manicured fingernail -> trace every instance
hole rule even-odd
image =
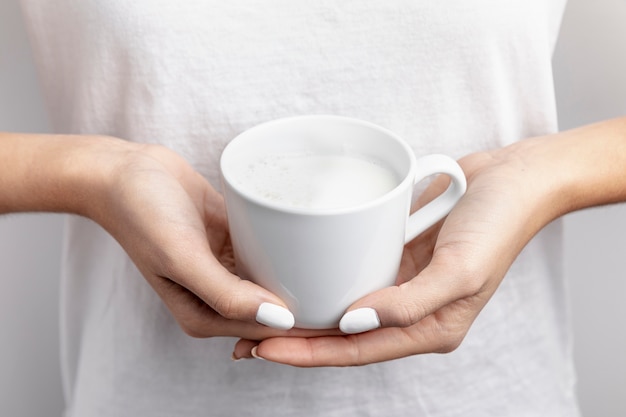
[[[341,331],[347,334],[352,334],[361,333],[381,327],[381,324],[378,316],[376,312],[373,308],[361,308],[347,312],[340,321],[339,326]]]
[[[293,314],[285,308],[274,304],[265,302],[260,305],[256,317],[256,321],[261,324],[277,329],[284,330],[289,330],[294,326],[295,322]]]
[[[252,357],[257,359],[264,360],[266,360],[257,354],[257,350],[258,346],[256,346],[252,348],[251,353]]]

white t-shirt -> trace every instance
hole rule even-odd
[[[108,134],[136,141],[161,143],[177,151],[218,188],[218,158],[226,143],[245,128],[278,117],[310,113],[336,114],[364,119],[385,126],[408,140],[418,156],[438,151],[456,157],[557,130],[551,59],[565,0],[457,0],[442,2],[419,0],[284,0],[182,1],[160,0],[21,0],[53,124],[58,132]],[[193,339],[182,332],[159,299],[115,241],[89,219],[68,218],[62,289],[62,363],[68,416],[430,416],[577,416],[566,290],[561,267],[560,222],[551,224],[527,246],[475,323],[460,348],[447,355],[424,355],[357,368],[299,369],[258,360],[231,362],[234,338]]]

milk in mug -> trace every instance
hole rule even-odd
[[[386,194],[399,184],[399,180],[395,172],[379,162],[363,156],[348,154],[287,153],[263,155],[241,167],[237,181],[239,187],[259,199],[289,207],[316,210],[328,210],[346,208],[360,205],[376,199]]]

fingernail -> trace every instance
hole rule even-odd
[[[234,351],[231,356],[231,360],[234,362],[238,362],[243,360],[247,360],[254,359],[254,357],[246,357],[248,356],[241,357],[237,357]]]
[[[251,353],[252,357],[257,359],[264,360],[266,360],[263,358],[257,354],[257,350],[258,346],[256,346],[251,349]]]
[[[277,329],[284,330],[289,330],[295,325],[295,319],[292,313],[285,308],[274,304],[265,302],[260,305],[256,317],[256,321],[261,324]]]
[[[355,310],[347,312],[340,320],[339,327],[341,331],[347,334],[352,334],[361,333],[381,327],[381,324],[378,316],[376,312],[373,308],[360,308]]]

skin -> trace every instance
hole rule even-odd
[[[382,328],[355,335],[343,335],[339,331],[277,330],[255,323],[256,310],[263,301],[285,306],[275,295],[232,274],[234,264],[222,197],[178,155],[160,146],[135,144],[109,137],[0,134],[0,213],[27,211],[50,211],[74,213],[94,220],[116,238],[187,334],[194,337],[233,336],[241,338],[234,347],[233,359],[257,357],[300,367],[363,365],[417,354],[434,352],[445,353],[456,349],[522,249],[534,235],[553,220],[569,212],[588,207],[626,201],[626,117],[552,135],[527,139],[504,148],[468,155],[459,161],[468,179],[468,190],[447,218],[405,247],[397,285],[368,295],[348,309],[367,307],[376,309]],[[421,198],[423,204],[445,188],[445,178],[435,181]]]
[[[338,366],[359,365],[430,352],[449,353],[459,346],[473,322],[495,291],[513,262],[530,239],[547,224],[566,213],[587,207],[626,200],[626,119],[617,119],[554,135],[528,139],[502,149],[467,156],[460,161],[468,179],[468,192],[444,221],[406,247],[397,286],[379,291],[361,299],[350,308],[373,307],[378,313],[383,328],[360,334],[340,337],[294,338],[274,338],[263,341],[251,353],[249,341],[239,343],[235,350],[236,357],[246,357],[252,354],[265,359],[304,367],[329,365]],[[443,188],[440,182],[430,190],[431,196]]]
[[[145,278],[159,295],[185,332],[194,337],[231,336],[261,339],[286,333],[256,323],[255,318],[258,307],[263,301],[285,306],[278,297],[260,287],[233,275],[234,262],[222,196],[180,156],[162,146],[137,144],[110,137],[4,134],[0,137],[0,214],[25,211],[44,211],[73,213],[92,219],[110,233],[127,252]],[[293,334],[305,334],[301,330]]]

